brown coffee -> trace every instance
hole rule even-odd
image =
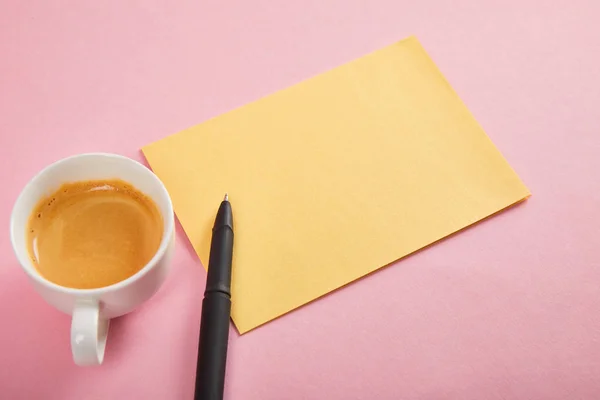
[[[121,281],[133,275],[147,264],[159,248],[163,231],[163,219],[155,203],[147,196],[122,180],[96,180],[63,184],[56,192],[39,202],[30,217],[27,233],[27,240],[30,255],[39,273],[48,280],[64,287],[86,289],[104,287]]]

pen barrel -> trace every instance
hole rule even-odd
[[[231,225],[217,225],[213,230],[213,234],[209,258],[209,263],[205,291],[205,297],[209,292],[218,291],[230,295],[231,277],[232,271],[231,267],[232,263],[234,234]]]
[[[226,294],[221,292],[210,292],[205,294],[202,310],[200,336],[195,393],[195,400],[221,400],[223,396],[229,330],[231,303],[230,297]]]

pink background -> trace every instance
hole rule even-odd
[[[104,366],[84,370],[73,365],[68,345],[69,318],[46,305],[29,286],[12,253],[8,237],[9,213],[19,191],[34,173],[56,159],[84,151],[110,151],[142,160],[139,147],[415,33],[437,64],[535,196],[527,202],[241,337],[231,332],[226,399],[600,399],[600,47],[599,2],[595,0],[557,0],[549,2],[521,0],[336,0],[274,1],[270,0],[202,1],[9,1],[0,5],[0,183],[0,396],[4,399],[192,399],[201,298],[206,275],[181,230],[172,274],[160,293],[136,312],[113,322]]]

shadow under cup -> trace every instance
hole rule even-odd
[[[73,316],[71,333],[73,356],[77,365],[92,365],[102,363],[105,342],[108,329],[108,319],[126,314],[151,297],[163,283],[168,273],[174,245],[174,216],[172,202],[165,187],[155,174],[138,162],[120,155],[101,153],[93,153],[74,156],[55,162],[36,175],[25,187],[18,198],[12,212],[10,225],[12,246],[20,264],[29,277],[36,291],[50,304],[59,310]],[[157,251],[151,260],[135,274],[124,280],[109,286],[92,289],[78,289],[63,287],[47,280],[40,275],[31,261],[27,247],[26,234],[29,218],[39,201],[53,193],[64,183],[88,180],[101,180],[104,179],[120,179],[129,183],[152,199],[160,211],[163,218],[163,232],[161,242]]]

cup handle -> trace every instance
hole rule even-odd
[[[90,299],[77,299],[75,303],[72,316],[71,333],[71,346],[74,363],[80,366],[100,365],[103,361],[109,325],[109,320],[100,316],[100,305],[98,300]]]

